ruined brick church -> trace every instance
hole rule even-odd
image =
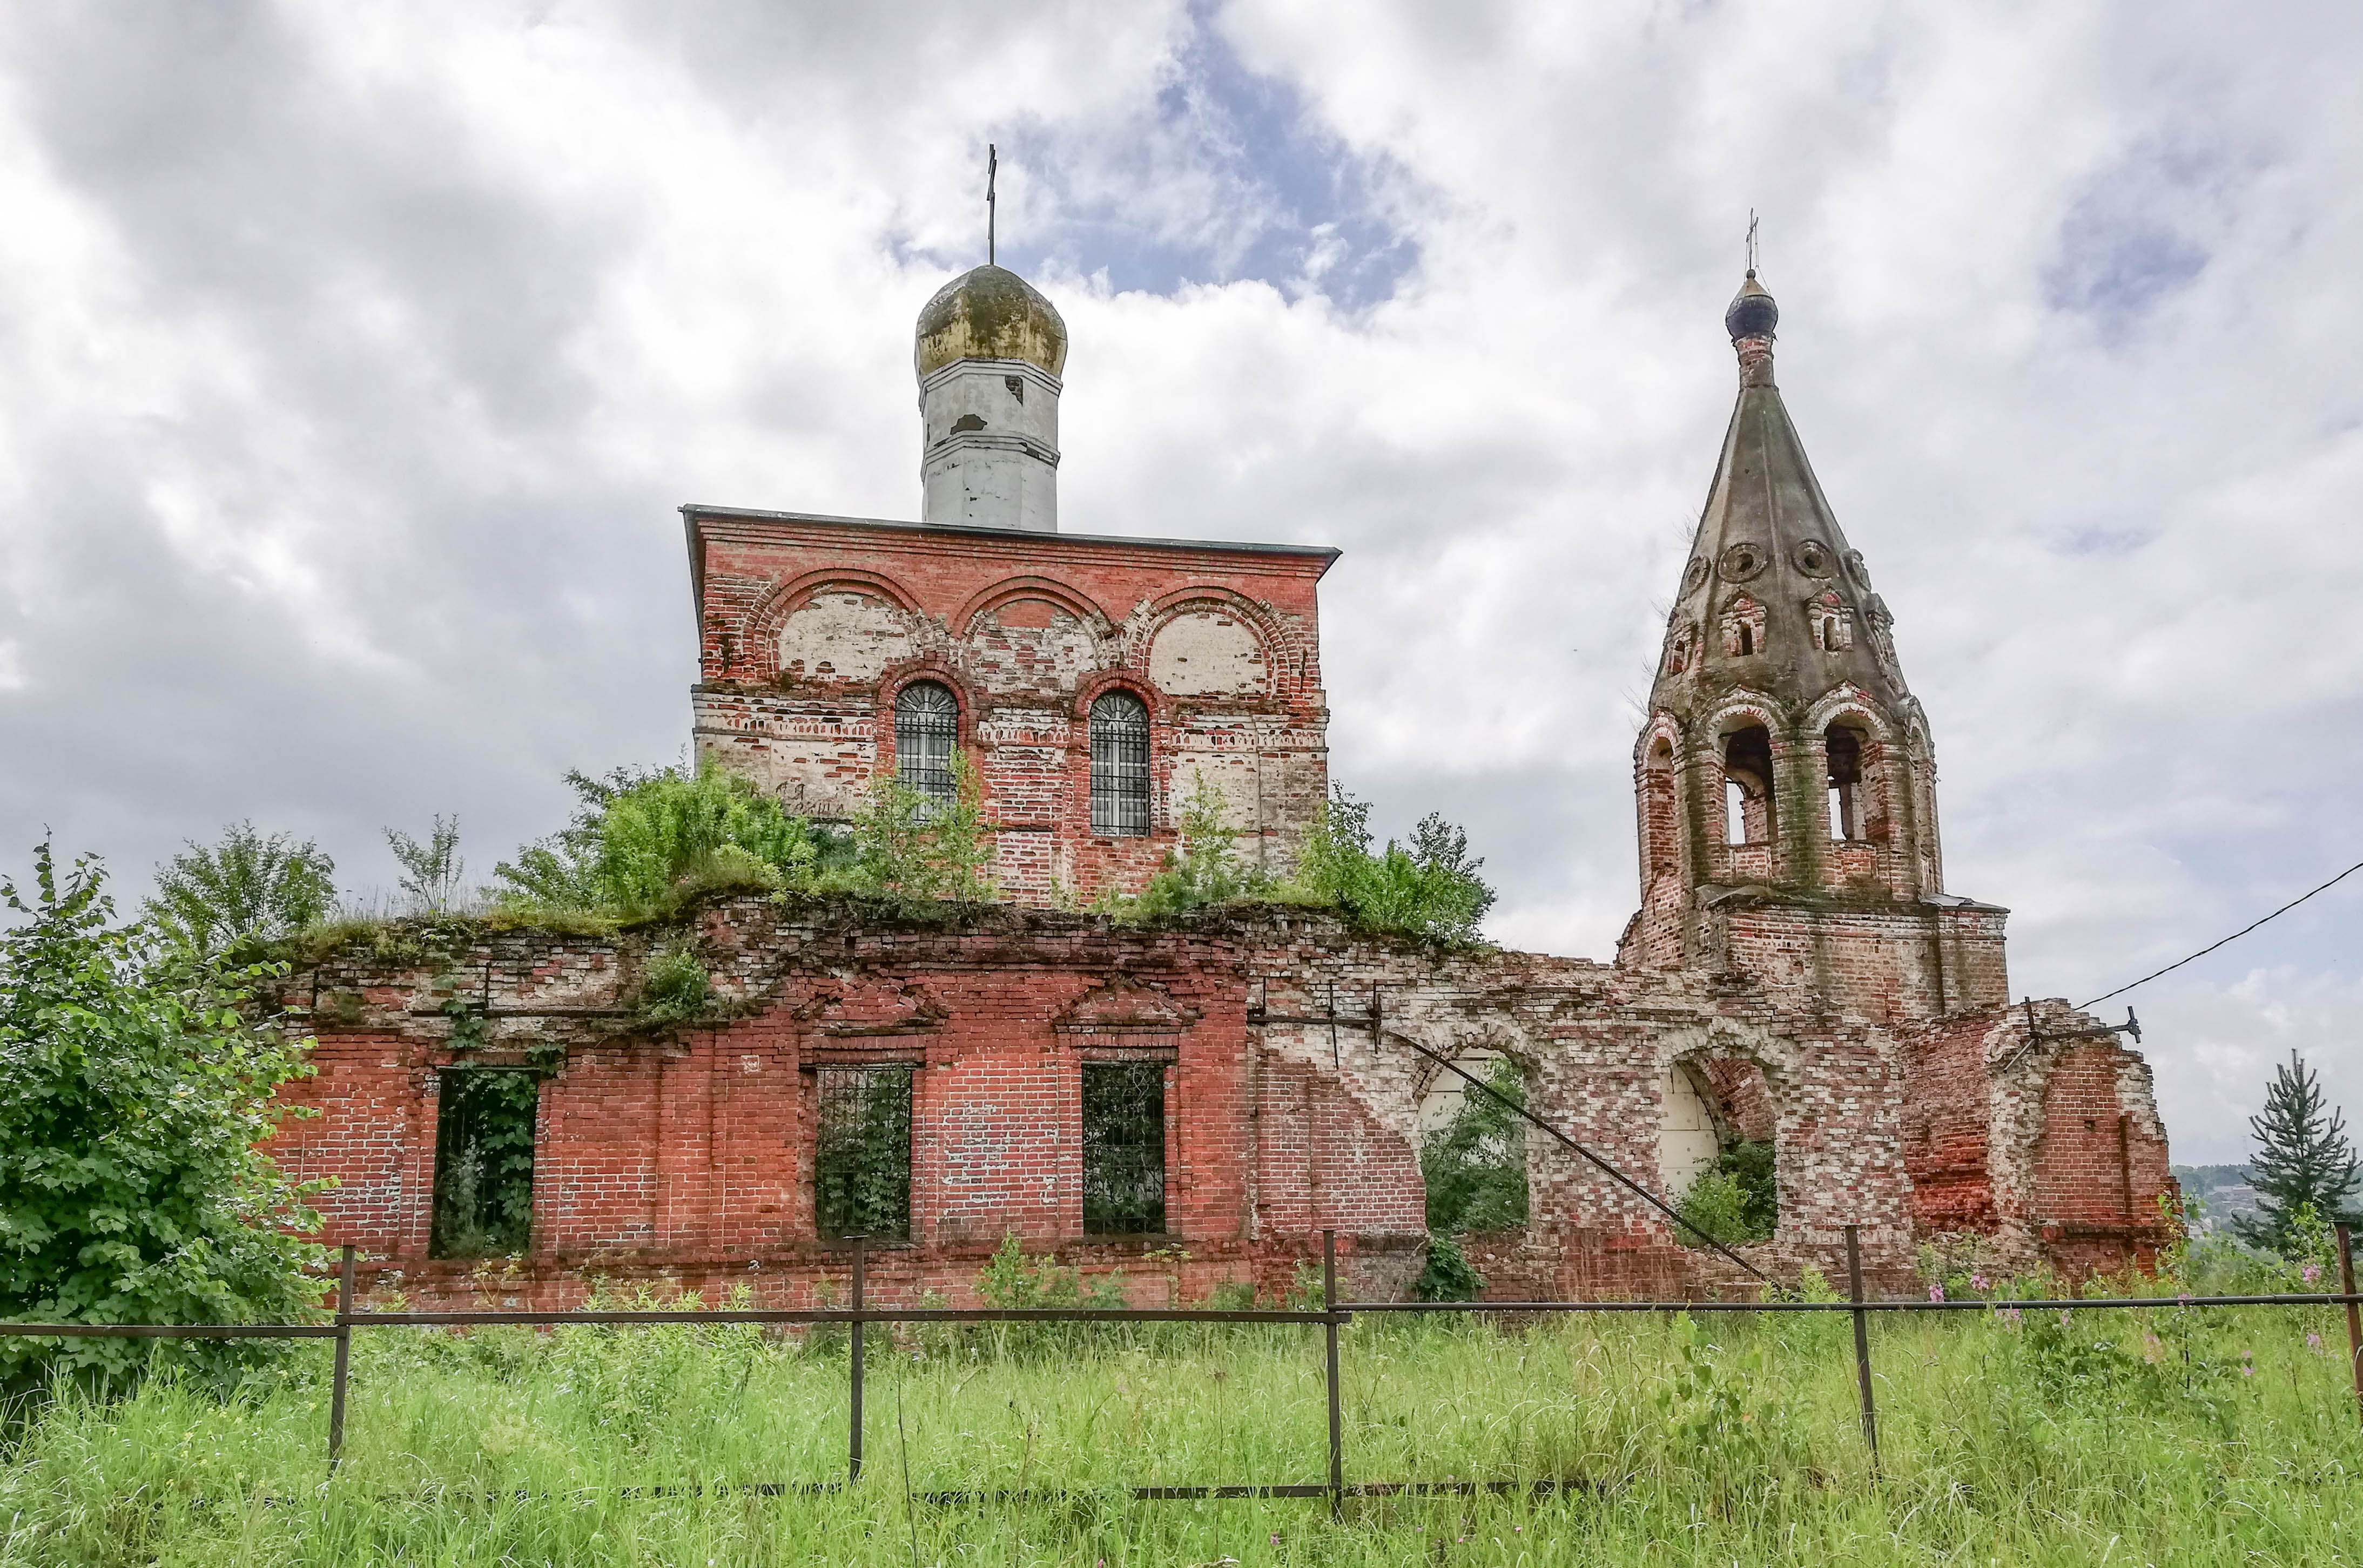
[[[1740,1141],[1770,1149],[1778,1220],[1740,1255],[1769,1276],[1837,1264],[1845,1226],[1859,1226],[1874,1276],[1901,1286],[1923,1243],[2006,1269],[2047,1262],[2072,1275],[2146,1263],[2172,1234],[2167,1145],[2143,1059],[2066,1003],[2009,999],[2002,909],[1945,891],[1931,731],[1903,675],[1888,611],[1813,474],[1773,378],[1774,302],[1750,272],[1725,315],[1740,385],[1634,750],[1640,906],[1611,962],[1442,946],[1362,932],[1320,909],[1248,905],[1139,926],[1070,911],[1103,889],[1137,889],[1174,844],[1182,803],[1211,788],[1252,858],[1283,870],[1327,792],[1316,587],[1335,550],[1064,533],[1055,505],[1066,328],[1049,302],[1012,271],[983,266],[930,300],[916,332],[924,505],[916,524],[710,506],[683,507],[702,664],[692,699],[695,746],[815,819],[845,818],[882,772],[939,800],[971,777],[992,829],[1002,905],[902,917],[819,898],[717,897],[686,928],[596,936],[484,928],[349,946],[292,976],[283,1002],[317,1071],[288,1092],[318,1114],[287,1121],[272,1150],[295,1176],[327,1176],[327,1239],[359,1244],[370,1279],[422,1299],[578,1300],[594,1277],[806,1304],[842,1284],[849,1237],[872,1238],[874,1290],[965,1298],[983,1256],[1011,1234],[1152,1304],[1229,1282],[1281,1283],[1335,1229],[1357,1291],[1399,1293],[1418,1269],[1428,1227],[1421,1141],[1459,1101],[1439,1058],[1515,1077],[1534,1114],[1670,1202]],[[1524,1141],[1525,1219],[1463,1238],[1499,1298],[1696,1294],[1747,1281],[1596,1167],[1538,1134]],[[725,1005],[704,1021],[656,1023],[638,1002],[651,954],[688,944]]]

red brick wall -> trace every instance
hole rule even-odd
[[[815,1065],[856,1059],[915,1063],[914,1244],[880,1252],[880,1286],[965,1299],[984,1257],[1007,1233],[1093,1272],[1122,1271],[1149,1300],[1244,1278],[1281,1286],[1330,1227],[1341,1232],[1354,1289],[1399,1292],[1417,1269],[1425,1225],[1416,1114],[1442,1055],[1479,1048],[1517,1062],[1538,1115],[1638,1178],[1655,1184],[1668,1068],[1696,1059],[1741,1131],[1776,1142],[1781,1187],[1781,1232],[1752,1253],[1769,1274],[1837,1265],[1845,1224],[1863,1226],[1874,1278],[1908,1284],[1913,1243],[1937,1231],[2053,1227],[2056,1258],[2095,1244],[2091,1140],[2080,1124],[2104,1099],[2129,1112],[2136,1191],[2145,1200],[2165,1182],[2165,1148],[2137,1059],[2106,1045],[2064,1059],[2010,1055],[2010,1010],[1903,1032],[1803,1010],[1745,982],[1356,936],[1326,913],[1291,910],[1205,915],[1160,930],[1030,910],[894,921],[837,903],[740,899],[711,905],[692,924],[719,994],[744,1015],[709,1029],[637,1025],[630,1009],[645,952],[688,931],[648,931],[611,939],[484,931],[427,960],[387,965],[363,946],[289,981],[285,1021],[314,1035],[316,1073],[286,1090],[324,1115],[291,1122],[273,1145],[292,1175],[342,1180],[322,1201],[330,1238],[363,1246],[379,1286],[399,1283],[416,1298],[578,1300],[592,1275],[802,1302],[843,1286],[843,1249],[816,1237],[811,1190]],[[1696,1291],[1747,1286],[1731,1264],[1687,1246],[1644,1200],[1538,1132],[1528,1141],[1532,1220],[1523,1231],[1470,1241],[1499,1297]],[[438,1069],[452,1064],[553,1066],[538,1106],[534,1248],[515,1272],[427,1258]],[[1082,1234],[1080,1064],[1096,1053],[1169,1052],[1167,1236],[1113,1240]],[[2002,1166],[1982,1171],[1976,1130],[1982,1114],[1997,1128]],[[1148,1264],[1144,1253],[1180,1244],[1189,1262]],[[1992,1080],[1980,1061],[2015,1064]]]
[[[693,694],[696,749],[755,777],[796,810],[825,817],[850,815],[875,773],[893,765],[893,697],[913,679],[941,682],[960,701],[962,748],[978,767],[988,813],[997,831],[996,878],[1009,896],[1041,903],[1061,891],[1084,900],[1104,887],[1136,890],[1172,845],[1179,812],[1202,771],[1215,782],[1247,858],[1282,870],[1326,794],[1326,703],[1319,662],[1316,587],[1332,552],[1146,543],[695,510],[689,518],[703,645],[700,683]],[[1149,708],[1153,827],[1145,837],[1094,834],[1090,815],[1088,705],[1112,685],[1135,692]],[[782,668],[782,635],[802,638],[800,616],[830,629],[825,646]]]

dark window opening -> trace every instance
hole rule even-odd
[[[952,764],[959,738],[959,704],[950,690],[935,682],[917,682],[904,688],[897,696],[895,706],[896,772],[901,784],[937,801],[951,802],[958,790]]]
[[[1082,1065],[1082,1184],[1083,1227],[1087,1235],[1161,1234],[1166,1229],[1165,1187],[1166,1162],[1165,1092],[1166,1062],[1153,1061],[1086,1062]]]
[[[1763,725],[1751,725],[1729,734],[1725,743],[1728,842],[1735,844],[1769,843],[1775,833],[1772,761],[1768,730]]]
[[[1008,376],[1004,378],[1005,388],[1015,399],[1022,403],[1024,400],[1024,381],[1022,377],[1015,376]]]
[[[1832,725],[1825,732],[1830,807],[1830,831],[1832,839],[1852,841],[1862,837],[1858,795],[1862,778],[1862,740],[1858,732],[1841,725]]]
[[[1092,832],[1102,834],[1137,835],[1149,832],[1150,778],[1148,714],[1145,704],[1130,691],[1107,691],[1093,701],[1089,716],[1091,763],[1090,795]]]
[[[1743,656],[1752,656],[1755,651],[1752,626],[1743,621],[1737,624],[1738,653]]]
[[[949,427],[953,433],[960,433],[981,431],[986,428],[986,423],[979,414],[968,414],[958,417]]]
[[[823,1238],[867,1237],[884,1240],[908,1240],[910,1231],[913,1068],[911,1064],[871,1064],[856,1066],[823,1066],[816,1070],[819,1105],[815,1161],[815,1228]]]
[[[429,1255],[436,1258],[473,1258],[523,1254],[530,1245],[536,1124],[541,1078],[537,1073],[513,1069],[463,1068],[441,1072]]]

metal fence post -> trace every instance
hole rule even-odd
[[[1878,1438],[1870,1363],[1867,1337],[1867,1314],[1864,1309],[1865,1295],[1858,1243],[1858,1226],[1850,1223],[1845,1227],[1852,1310],[1853,1332],[1863,1430],[1869,1452],[1873,1477],[1878,1473]]]
[[[338,1283],[328,1441],[328,1472],[333,1476],[339,1463],[344,1438],[355,1270],[356,1247],[351,1242],[342,1245]]]
[[[2346,1304],[2350,1367],[2359,1408],[2363,1408],[2363,1315],[2355,1300],[2349,1299]],[[2356,1292],[2350,1227],[2345,1223],[2335,1227],[2340,1269],[2342,1293],[2352,1298]]]
[[[1323,1230],[1323,1278],[1325,1312],[1329,1316],[1326,1327],[1326,1368],[1328,1428],[1329,1482],[1333,1519],[1342,1517],[1343,1479],[1342,1474],[1342,1432],[1337,1276],[1334,1229]]]
[[[850,1326],[850,1399],[849,1480],[859,1480],[862,1473],[863,1454],[865,1344],[864,1323],[857,1320]],[[856,1312],[864,1309],[865,1299],[867,1237],[854,1237],[850,1303]]]

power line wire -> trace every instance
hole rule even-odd
[[[2215,943],[2160,969],[2080,1005],[2079,1010],[2086,1010],[2214,952],[2342,881],[2363,868],[2363,862],[2358,862],[2296,899]]]

